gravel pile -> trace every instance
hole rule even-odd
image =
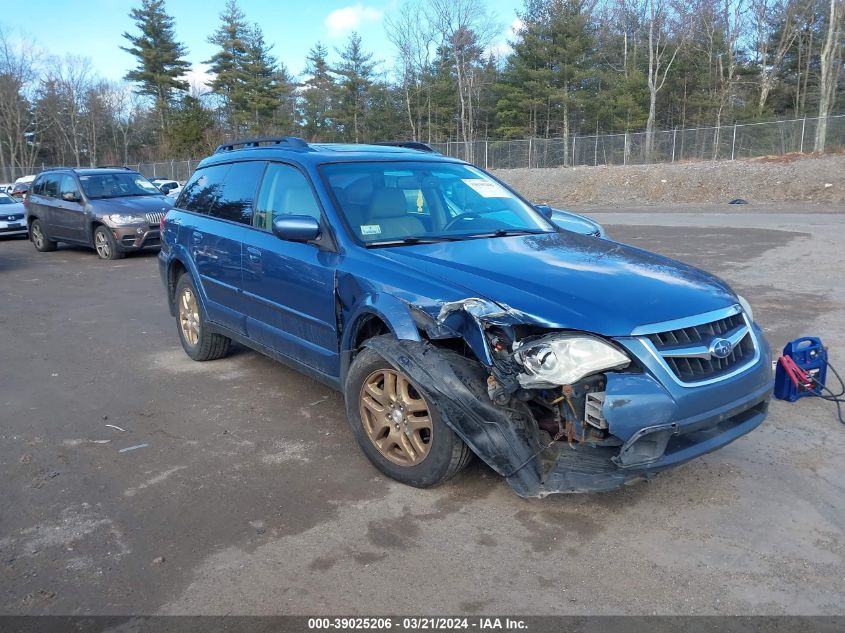
[[[673,203],[724,203],[736,198],[742,198],[750,203],[795,202],[824,205],[845,204],[845,155],[815,156],[794,154],[738,161],[698,162],[629,166],[607,166],[543,169],[497,170],[495,174],[535,203],[546,203],[558,206],[635,204],[642,205]]]

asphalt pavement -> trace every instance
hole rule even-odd
[[[831,404],[806,399],[794,404],[775,402],[764,426],[726,448],[647,482],[606,494],[519,499],[497,475],[477,461],[449,484],[422,492],[381,477],[358,449],[346,424],[341,395],[257,353],[239,347],[216,363],[193,363],[183,352],[165,302],[154,252],[105,263],[86,249],[63,247],[53,253],[38,253],[26,240],[0,239],[0,614],[431,614],[440,613],[589,614],[842,614],[845,609],[845,475],[842,464],[845,435]],[[615,239],[666,254],[716,272],[749,299],[774,348],[802,334],[818,334],[830,347],[831,360],[845,371],[845,283],[845,215],[724,211],[703,207],[697,212],[593,213]]]

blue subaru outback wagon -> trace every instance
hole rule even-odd
[[[351,430],[364,453],[384,473],[411,486],[426,487],[453,477],[475,454],[503,476],[520,496],[607,490],[642,479],[719,448],[758,427],[766,415],[772,381],[769,349],[747,303],[715,276],[664,257],[598,237],[565,230],[550,222],[549,208],[534,207],[501,182],[473,165],[437,154],[421,144],[369,145],[309,144],[298,138],[253,139],[222,146],[199,166],[162,222],[161,274],[184,351],[197,362],[224,357],[233,339],[283,362],[343,392]]]

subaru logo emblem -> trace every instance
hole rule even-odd
[[[720,358],[725,358],[730,355],[733,349],[731,342],[723,338],[718,338],[713,341],[710,346],[710,351],[711,355]]]

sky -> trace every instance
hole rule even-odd
[[[394,61],[395,55],[384,33],[384,18],[398,9],[402,0],[239,0],[239,4],[248,21],[260,24],[268,42],[274,44],[273,53],[295,76],[303,73],[307,52],[318,41],[326,45],[334,57],[334,49],[342,47],[351,32],[356,30],[361,35],[365,49],[373,53],[375,60],[384,61],[380,70],[387,71]],[[108,80],[120,80],[134,64],[134,58],[118,48],[126,43],[121,34],[127,31],[136,32],[128,11],[140,4],[140,0],[4,0],[0,26],[33,42],[47,53],[60,56],[68,54],[90,58],[98,73]],[[204,83],[206,66],[201,63],[214,54],[214,47],[205,40],[217,28],[225,0],[167,0],[167,11],[174,17],[177,37],[188,49],[187,59],[194,66],[190,78],[193,83]],[[501,28],[501,34],[491,47],[500,52],[506,51],[518,10],[523,6],[522,0],[485,0],[489,11]]]

